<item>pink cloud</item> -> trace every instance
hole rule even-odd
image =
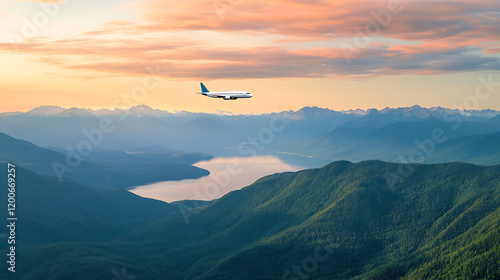
[[[250,1],[209,1],[195,0],[176,2],[157,0],[148,0],[129,4],[143,13],[143,18],[149,23],[148,27],[155,30],[171,31],[176,30],[210,30],[222,32],[260,32],[298,37],[319,37],[336,38],[355,37],[357,28],[362,31],[371,24],[376,23],[381,27],[380,35],[403,40],[420,40],[444,38],[464,34],[488,33],[498,25],[498,15],[490,12],[500,9],[500,2],[492,0],[468,1],[461,0],[445,1],[414,1],[400,0],[374,1],[364,0],[342,1],[315,1],[303,3],[299,1],[274,0],[257,3]],[[399,2],[390,9],[388,3]]]
[[[500,48],[487,48],[489,49],[485,49],[485,52],[492,54],[500,54]]]
[[[366,48],[361,49],[351,57],[351,62],[345,59],[343,50],[335,47],[329,48],[310,48],[294,50],[287,50],[281,47],[207,47],[192,41],[169,43],[151,40],[128,39],[116,40],[87,37],[82,37],[78,40],[41,41],[33,40],[20,44],[18,48],[18,52],[31,55],[39,62],[58,66],[62,68],[106,73],[112,75],[143,76],[146,72],[146,68],[160,66],[165,77],[214,79],[221,78],[266,78],[289,77],[363,76],[406,74],[429,74],[496,69],[500,69],[500,57],[482,57],[477,51],[477,47],[463,46],[450,47],[440,44],[425,43],[413,46],[405,45],[385,45],[378,43]],[[11,48],[9,43],[0,43],[0,52]]]
[[[147,66],[162,65],[165,76],[212,79],[221,78],[325,77],[336,76],[414,74],[429,74],[500,69],[499,49],[500,15],[491,11],[500,10],[500,2],[487,0],[477,1],[456,0],[446,1],[401,1],[397,12],[387,9],[392,0],[382,1],[357,0],[351,1],[336,1],[320,0],[303,3],[299,1],[276,0],[256,3],[249,1],[205,1],[197,0],[181,1],[146,0],[138,2],[131,2],[126,5],[142,15],[142,22],[113,21],[75,37],[62,40],[34,39],[19,44],[18,51],[25,54],[31,54],[40,62],[64,68],[103,72],[113,75],[143,75]],[[239,44],[207,46],[196,37],[196,31],[213,31],[215,43],[222,34],[226,37],[244,34],[249,36],[270,35],[281,35],[281,39],[276,40],[268,46],[247,46],[243,43]],[[370,38],[370,43],[362,46],[355,45],[357,32],[378,23],[380,30]],[[0,43],[0,52],[13,49],[9,44]],[[344,42],[347,46],[336,43],[325,47],[324,43],[333,39],[337,42]],[[319,42],[323,42],[322,47],[313,47]],[[188,35],[180,35],[181,31],[188,31]],[[346,52],[351,53],[346,60]]]

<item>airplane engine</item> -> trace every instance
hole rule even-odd
[[[236,98],[230,96],[226,96],[222,98],[225,100],[235,100]]]

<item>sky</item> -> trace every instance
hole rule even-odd
[[[98,109],[119,107],[124,108],[142,104],[169,111],[260,113],[299,109],[307,105],[339,110],[413,106],[500,110],[500,0],[457,0],[435,1],[409,0],[350,0],[322,1],[274,0],[262,1],[240,0],[127,0],[1,0],[0,5],[0,96],[0,112],[25,111],[44,105]],[[253,93],[254,98],[232,101],[209,98],[196,94],[200,89],[199,82],[203,82],[210,91],[243,90]]]

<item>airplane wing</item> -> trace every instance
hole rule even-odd
[[[203,92],[200,94],[207,96],[207,97],[218,98],[226,98],[226,96],[224,95],[217,94],[215,93],[207,92]]]
[[[216,92],[202,92],[199,94],[202,94],[209,97],[218,98],[223,98],[227,96],[228,95],[224,95]]]

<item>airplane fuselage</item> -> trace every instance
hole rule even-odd
[[[221,98],[225,100],[235,100],[239,98],[250,98],[254,96],[249,92],[247,91],[226,91],[214,92],[208,91],[205,86],[201,83],[202,92],[199,92],[199,94],[206,95],[204,96],[215,98]]]
[[[238,98],[251,98],[252,96],[249,92],[243,91],[232,91],[230,92],[211,92],[201,93],[204,95],[214,98],[222,98],[226,100],[234,100]]]

